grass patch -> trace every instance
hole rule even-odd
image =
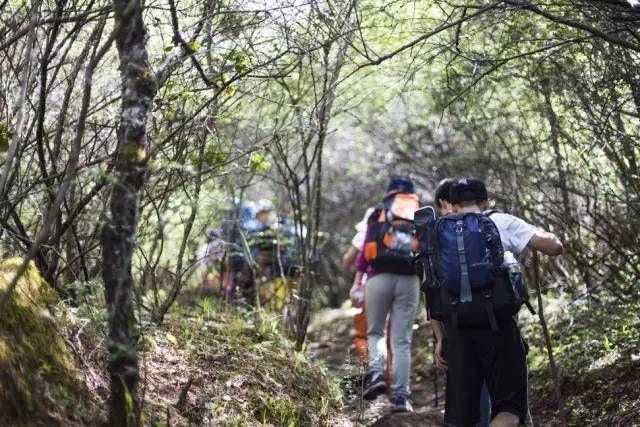
[[[531,369],[530,380],[534,421],[547,425],[636,425],[640,412],[640,399],[636,390],[640,379],[640,305],[582,300],[575,302],[569,301],[566,295],[549,295],[545,297],[545,305],[555,358],[563,376],[562,392],[567,419],[565,423],[560,423],[556,406],[554,401],[553,382],[548,370],[548,357],[537,317],[523,316],[524,336],[529,340],[530,348],[529,361]]]
[[[228,309],[211,300],[204,300],[202,307],[196,309],[182,307],[171,317],[165,328],[151,332],[146,338],[150,345],[144,358],[148,385],[145,419],[152,424],[197,425],[246,426],[254,425],[295,426],[331,425],[341,406],[341,395],[337,383],[329,379],[323,366],[311,362],[304,353],[294,351],[292,343],[280,331],[280,318],[263,313],[261,322],[257,325],[241,312]]]

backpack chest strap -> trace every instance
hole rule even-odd
[[[456,232],[457,244],[460,266],[461,272],[460,295],[460,302],[463,303],[472,301],[472,295],[469,276],[464,244],[464,237],[463,233],[465,225],[463,219],[456,220]]]

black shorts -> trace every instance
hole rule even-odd
[[[491,400],[491,408],[492,418],[500,412],[507,412],[518,416],[523,425],[528,411],[526,345],[514,320],[510,319],[500,324],[497,331],[492,331],[489,326],[475,327],[461,327],[456,329],[445,323],[444,328],[443,350],[448,366],[445,411],[445,422],[459,426],[474,425],[480,421],[480,395],[482,384],[486,380]]]

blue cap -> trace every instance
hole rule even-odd
[[[413,181],[407,176],[392,176],[389,182],[387,189],[387,194],[398,193],[414,193],[415,189]]]

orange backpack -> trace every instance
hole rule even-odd
[[[413,193],[398,193],[385,199],[382,205],[374,211],[369,220],[369,225],[364,248],[364,259],[377,271],[405,275],[415,274],[413,263],[414,254],[418,248],[418,243],[414,221],[414,213],[419,207],[419,198]]]

